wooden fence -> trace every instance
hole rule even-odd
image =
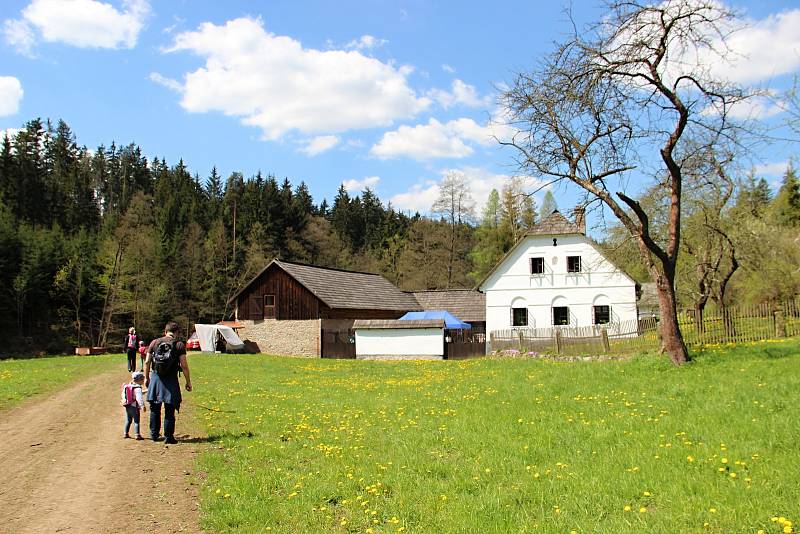
[[[657,318],[647,318],[636,321],[579,327],[525,328],[492,331],[489,336],[489,350],[517,351],[523,353],[551,353],[571,355],[610,353],[623,354],[657,349],[661,346]],[[747,307],[708,308],[703,314],[702,321],[698,321],[695,310],[686,310],[679,313],[679,323],[687,346],[698,347],[715,344],[746,342],[800,335],[800,301],[796,299],[776,305],[765,304]]]

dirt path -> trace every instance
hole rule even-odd
[[[26,533],[67,532],[199,532],[197,487],[193,484],[194,445],[186,443],[170,446],[149,441],[122,440],[124,412],[119,403],[120,387],[128,375],[120,370],[94,376],[46,398],[34,400],[0,415],[0,532]],[[176,436],[179,440],[189,438],[185,433],[187,412],[191,409],[191,393],[185,395],[181,412],[178,416]],[[147,411],[143,416],[142,433],[148,435]]]

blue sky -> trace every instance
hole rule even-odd
[[[192,171],[205,178],[215,164],[224,177],[237,170],[249,177],[259,171],[307,183],[316,201],[331,199],[342,182],[354,193],[366,184],[400,209],[426,211],[437,195],[437,184],[448,170],[464,171],[479,207],[492,187],[499,188],[515,171],[511,152],[493,142],[497,87],[512,80],[515,72],[530,68],[570,29],[560,1],[491,3],[487,2],[359,1],[270,2],[135,0],[4,0],[0,9],[0,130],[17,128],[34,117],[62,118],[74,129],[80,143],[94,149],[100,144],[136,142],[148,156],[164,157],[172,165],[182,157]],[[728,4],[744,11],[749,28],[737,33],[736,49],[743,59],[730,73],[738,81],[775,90],[785,89],[800,66],[800,9],[794,1],[761,0]],[[760,152],[753,164],[774,183],[797,147],[778,142]],[[597,3],[576,0],[571,4],[579,24],[601,18]],[[782,117],[772,104],[764,102],[749,111],[775,125]],[[562,209],[574,203],[577,194],[565,187],[554,191]]]

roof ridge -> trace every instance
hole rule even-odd
[[[362,274],[374,276],[378,276],[384,278],[382,274],[378,273],[373,273],[362,271],[356,271],[343,269],[339,268],[318,266],[315,265],[297,262],[291,262],[283,260],[276,259],[274,261],[279,264],[300,266],[303,267],[307,267],[319,270],[323,270],[356,274]]]

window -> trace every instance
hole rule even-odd
[[[593,306],[594,324],[601,325],[610,323],[611,315],[611,309],[609,305]]]
[[[528,326],[528,317],[527,308],[512,308],[512,326],[516,327],[521,326]]]
[[[553,325],[570,325],[569,308],[565,306],[552,307],[553,321]]]
[[[272,319],[276,318],[275,294],[265,294],[264,297],[264,319]]]
[[[530,258],[530,274],[544,274],[544,258],[539,257]]]
[[[567,271],[570,273],[577,273],[581,272],[581,256],[567,256]]]

